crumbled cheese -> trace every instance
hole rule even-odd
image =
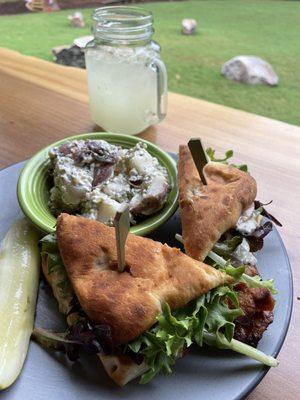
[[[250,235],[261,225],[262,217],[254,208],[254,204],[252,204],[248,209],[244,211],[238,220],[236,226],[236,230],[244,235]]]
[[[77,167],[72,159],[66,157],[62,157],[57,160],[55,165],[54,172],[54,177],[55,189],[51,193],[51,197],[54,201],[54,198],[61,203],[65,204],[69,207],[77,207],[85,198],[87,192],[91,191],[93,178],[91,173],[88,169],[84,168]]]
[[[250,247],[248,241],[244,238],[242,242],[235,250],[232,255],[235,258],[243,264],[248,264],[255,265],[257,264],[257,260],[254,255],[250,252]]]

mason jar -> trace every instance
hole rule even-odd
[[[91,115],[94,122],[105,130],[125,134],[136,134],[141,132],[151,125],[159,123],[166,116],[167,102],[167,74],[165,65],[160,56],[160,46],[151,39],[154,34],[152,13],[136,7],[113,6],[96,9],[92,15],[94,40],[88,43],[85,52],[90,108]]]

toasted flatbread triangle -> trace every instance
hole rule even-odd
[[[182,228],[182,234],[185,250],[188,255],[198,260],[203,261],[213,246],[227,230],[235,226],[242,212],[249,207],[255,199],[257,191],[256,182],[249,174],[234,167],[220,163],[210,162],[205,166],[203,171],[208,184],[203,186],[188,146],[182,145],[179,149],[179,162],[178,166],[179,184],[179,200]]]
[[[59,249],[67,272],[79,301],[84,311],[94,323],[110,325],[115,344],[126,343],[134,339],[154,324],[157,316],[161,313],[161,304],[166,301],[173,310],[186,304],[193,299],[221,284],[232,281],[230,277],[211,267],[189,257],[179,250],[149,239],[129,234],[127,240],[125,249],[126,270],[120,274],[117,270],[117,258],[115,240],[115,230],[99,222],[80,217],[63,214],[58,218],[57,233]]]

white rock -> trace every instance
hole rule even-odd
[[[71,26],[75,27],[79,27],[81,28],[85,26],[84,18],[82,13],[78,11],[68,16],[68,20],[70,21]]]
[[[271,65],[262,59],[258,57],[254,56],[237,56],[224,63],[221,69],[221,73],[225,78],[236,81],[244,83],[253,85],[260,84],[265,84],[269,85],[274,86],[278,85],[279,78],[273,69]]]
[[[183,19],[182,22],[182,34],[189,35],[195,33],[197,27],[197,23],[195,19]]]
[[[82,49],[86,47],[87,43],[88,43],[94,39],[94,36],[88,35],[90,36],[82,36],[74,39],[73,44],[81,48]]]

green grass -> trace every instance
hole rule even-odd
[[[236,0],[204,0],[175,3],[149,3],[143,6],[153,11],[155,19],[155,39],[162,45],[162,55],[167,65],[169,76],[169,90],[200,98],[295,124],[300,124],[300,31],[299,27],[300,15],[300,2],[290,1],[255,0],[250,1]],[[51,47],[70,43],[77,36],[89,34],[91,28],[76,29],[69,26],[66,17],[71,11],[62,11],[56,13],[32,14],[0,17],[0,46],[15,49],[23,53],[51,60]],[[220,68],[223,62],[239,54],[251,54],[260,56],[272,64],[280,79],[279,86],[275,88],[260,86],[251,87],[226,80],[220,76]],[[186,17],[195,18],[198,22],[198,34],[194,36],[181,36],[180,31],[181,19]],[[89,23],[91,10],[85,9],[83,13]]]

